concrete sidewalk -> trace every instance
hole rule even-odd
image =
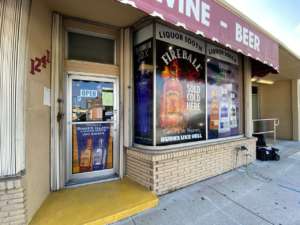
[[[236,170],[187,187],[161,197],[159,206],[155,208],[114,224],[117,225],[218,225],[268,225],[273,224],[280,225],[300,225],[300,142],[284,141],[280,141],[276,146],[280,149],[281,160],[278,162],[274,161],[266,162],[256,161],[247,167],[243,167]]]

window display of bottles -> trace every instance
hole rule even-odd
[[[208,91],[208,100],[209,108],[208,117],[209,121],[208,134],[208,138],[210,139],[214,138],[227,137],[239,134],[239,98],[238,94],[239,90],[239,82],[238,75],[236,67],[229,64],[224,63],[217,60],[209,60],[208,65],[208,84],[209,82]]]
[[[220,137],[225,136],[227,136],[227,133],[230,132],[230,126],[229,109],[229,105],[228,100],[227,91],[225,88],[221,88],[222,98],[221,96],[220,107],[220,112],[219,133]]]

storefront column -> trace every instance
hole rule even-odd
[[[61,62],[63,61],[62,42],[63,44],[63,35],[62,16],[54,12],[52,20],[52,43],[51,76],[51,190],[55,191],[60,189],[64,184],[64,179],[62,179],[64,176],[63,159],[63,152],[59,149],[63,149],[62,136],[63,134],[60,133],[60,130],[64,130],[65,128],[61,122],[57,120],[57,116],[65,110],[60,108],[60,104],[62,104],[62,96],[60,84],[64,82],[60,79],[60,74],[63,74],[63,70]]]
[[[300,114],[300,80],[292,80],[292,112],[293,120],[292,118],[293,124],[293,140],[298,141],[300,141]]]
[[[132,103],[133,105],[132,98],[133,93],[132,87],[133,83],[132,68],[132,37],[130,28],[124,28],[126,29],[122,29],[122,45],[121,50],[122,54],[121,61],[121,78],[122,78],[121,82],[122,90],[121,94],[123,101],[123,107],[124,113],[123,117],[124,135],[123,133],[124,139],[124,146],[127,147],[132,145]]]
[[[133,81],[132,72],[132,37],[130,28],[126,28],[121,31],[121,63],[120,68],[121,66],[121,77],[120,84],[121,102],[123,103],[123,107],[121,106],[120,112],[123,111],[123,112],[120,116],[120,121],[124,121],[120,123],[120,137],[121,151],[125,151],[124,147],[132,146],[132,104],[133,106],[132,99],[132,79]],[[125,172],[125,159],[121,153],[120,155],[120,176],[122,177]]]
[[[30,8],[30,0],[1,0],[0,3],[0,224],[26,224],[26,216],[25,193],[23,177],[25,169],[25,142],[24,127],[25,109],[24,105],[25,99],[25,82],[28,71],[27,65],[29,65],[27,57],[27,31]]]
[[[15,176],[20,175],[25,168],[24,120],[24,105],[25,79],[27,70],[26,65],[27,65],[26,52],[27,31],[30,5],[30,0],[14,0],[4,1],[0,1],[0,45],[0,177]]]
[[[245,121],[245,136],[249,138],[252,137],[253,131],[252,111],[252,90],[251,75],[251,63],[249,58],[248,57],[244,57],[244,101]]]

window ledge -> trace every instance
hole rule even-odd
[[[175,152],[186,150],[191,150],[196,148],[200,148],[210,146],[221,144],[225,144],[227,143],[239,141],[243,141],[251,139],[255,140],[256,138],[253,137],[249,138],[242,135],[237,136],[228,138],[224,138],[216,140],[203,141],[199,142],[189,143],[178,144],[166,146],[147,146],[136,144],[130,147],[127,147],[128,149],[141,152],[144,153],[153,155],[160,154]]]

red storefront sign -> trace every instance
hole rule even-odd
[[[269,37],[241,18],[226,9],[213,0],[118,0],[119,2],[128,4],[145,12],[150,15],[155,16],[175,25],[184,27],[185,29],[201,35],[234,50],[270,66],[278,71],[279,69],[278,48],[278,44]]]

